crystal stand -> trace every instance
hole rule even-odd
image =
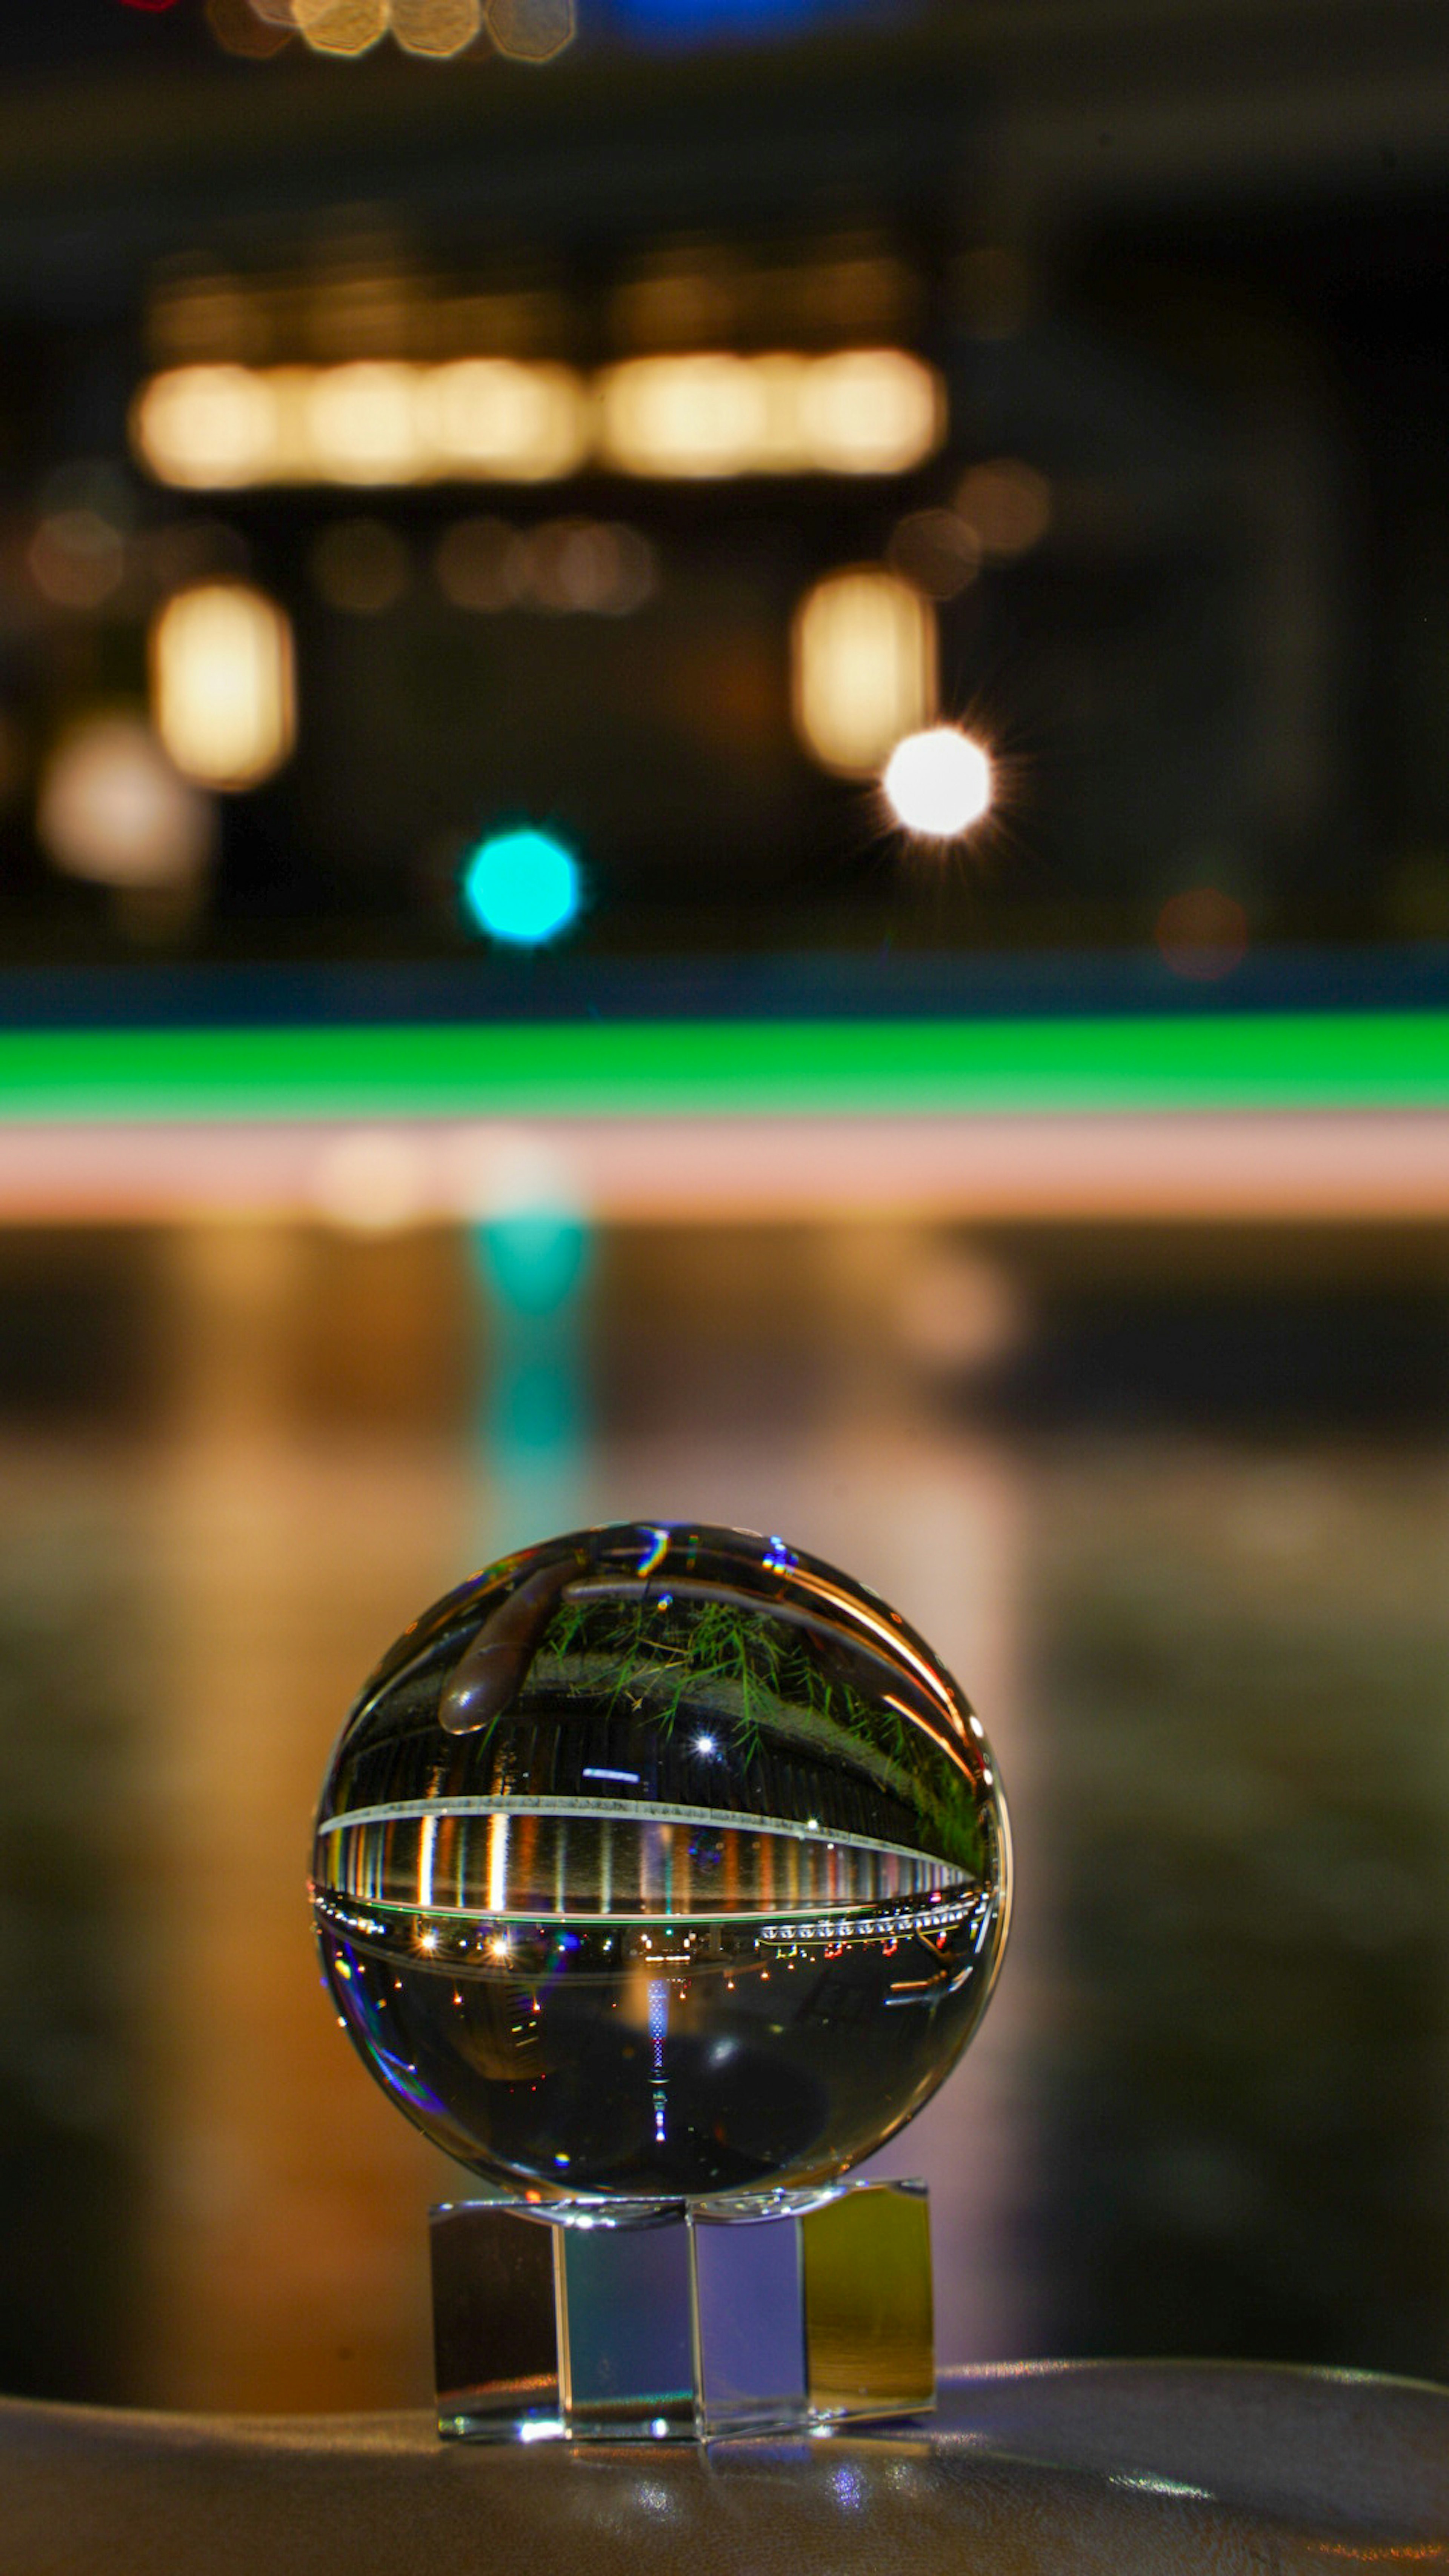
[[[930,2410],[935,2394],[928,2198],[920,2182],[848,2182],[823,2189],[660,2203],[478,2201],[443,2204],[430,2215],[439,2433],[470,2440],[663,2440],[808,2430],[847,2420],[886,2419]]]

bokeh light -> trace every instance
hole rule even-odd
[[[288,45],[294,33],[289,1],[285,20],[260,12],[254,0],[206,0],[206,21],[219,47],[242,60],[266,61]]]
[[[325,480],[363,484],[396,484],[413,480],[429,461],[418,418],[414,369],[402,363],[362,360],[318,371],[309,390],[307,428],[314,462]]]
[[[801,740],[823,766],[845,775],[864,776],[874,772],[900,738],[928,723],[936,708],[936,634],[933,610],[913,586],[878,568],[863,568],[832,575],[814,587],[797,609],[792,638],[794,714]]]
[[[725,351],[650,356],[623,361],[600,379],[600,451],[607,462],[630,474],[701,479],[760,473],[896,473],[910,470],[932,452],[945,430],[944,390],[934,372],[903,350],[853,350],[810,359],[785,350],[749,357]]]
[[[982,746],[954,725],[939,725],[914,733],[898,743],[887,764],[882,782],[885,796],[898,821],[910,832],[928,838],[952,839],[984,818],[992,803],[993,781],[991,761]]]
[[[494,613],[518,604],[518,550],[516,532],[504,519],[479,515],[453,523],[440,537],[433,564],[440,589],[452,605],[473,612]]]
[[[601,447],[606,460],[628,473],[702,479],[740,475],[754,468],[766,436],[767,416],[763,389],[751,360],[724,352],[629,360],[607,372],[601,387]]]
[[[526,365],[505,359],[463,359],[426,371],[418,391],[420,431],[431,449],[436,472],[459,476],[528,481],[548,480],[574,471],[587,456],[590,436],[590,406],[581,380],[566,367],[543,364]]]
[[[575,0],[488,0],[486,15],[488,34],[500,55],[522,62],[543,63],[554,59],[573,42],[576,32]]]
[[[944,601],[958,596],[975,578],[981,563],[981,546],[976,531],[952,509],[930,508],[909,513],[893,530],[888,551],[892,566],[930,598]]]
[[[500,518],[482,516],[458,521],[443,533],[435,554],[438,585],[452,605],[472,612],[493,613],[514,608],[620,617],[634,613],[656,595],[660,580],[655,548],[639,530],[623,523],[571,518],[544,521],[531,529],[516,529]]]
[[[483,24],[481,0],[391,0],[391,26],[394,39],[403,51],[425,58],[448,59],[463,51],[479,36]]]
[[[1172,972],[1189,981],[1214,981],[1233,972],[1245,956],[1249,941],[1248,917],[1241,902],[1208,884],[1180,892],[1163,904],[1155,925],[1155,940],[1164,962]]]
[[[462,872],[461,888],[464,911],[472,925],[498,941],[517,946],[541,946],[560,934],[578,916],[582,901],[582,873],[572,852],[552,834],[534,827],[523,827],[486,838],[469,855]]]
[[[27,551],[28,569],[38,589],[55,604],[78,610],[98,608],[118,590],[126,574],[125,535],[102,513],[89,505],[48,512],[40,521]]]
[[[389,358],[358,358],[327,366],[248,367],[229,361],[171,367],[142,387],[131,410],[132,447],[157,480],[184,488],[223,488],[279,482],[408,483],[422,478],[541,482],[575,473],[594,455],[608,467],[641,477],[710,479],[753,474],[892,474],[910,471],[933,451],[945,429],[944,389],[933,371],[905,352],[879,349],[812,358],[786,350],[752,356],[709,350],[623,360],[588,383],[570,368],[550,361],[468,356],[428,366]],[[389,306],[390,328],[405,327]]]
[[[971,467],[956,492],[956,511],[974,532],[982,554],[989,560],[1008,560],[1030,550],[1045,537],[1052,519],[1051,486],[1040,472],[1018,459],[1000,458]]]
[[[150,631],[152,714],[159,734],[178,770],[212,788],[238,790],[258,785],[282,763],[293,745],[295,722],[292,639],[289,621],[274,600],[241,584],[211,584],[178,593],[161,609]]]
[[[811,462],[821,470],[853,474],[883,474],[909,471],[935,451],[946,431],[945,387],[933,370],[907,351],[884,348],[846,351],[814,361],[803,378],[800,397],[804,443]]]
[[[629,526],[581,519],[564,519],[544,523],[518,542],[518,557],[514,577],[520,597],[549,612],[625,616],[652,596],[657,580],[654,551],[645,538]]]
[[[275,407],[268,377],[238,364],[186,366],[153,377],[141,390],[131,412],[131,437],[136,454],[160,481],[183,488],[240,488],[266,478],[275,450]]]
[[[405,1131],[391,1128],[353,1128],[326,1143],[313,1174],[312,1194],[319,1213],[342,1232],[379,1236],[397,1232],[417,1222],[427,1213],[429,1193],[426,1159],[417,1139]]]
[[[917,1364],[927,1370],[958,1378],[1000,1361],[1024,1340],[1029,1325],[1021,1289],[1006,1265],[960,1243],[939,1242],[923,1251],[901,1280],[894,1317],[901,1347]]]
[[[216,816],[211,801],[177,773],[149,725],[138,714],[108,709],[81,719],[59,739],[41,781],[36,820],[38,837],[56,866],[66,873],[119,889],[184,890],[196,881],[212,853]]]
[[[355,58],[369,50],[385,34],[388,23],[388,0],[293,0],[295,22],[309,47],[318,53]]]
[[[320,533],[309,554],[309,569],[315,589],[328,605],[349,614],[366,616],[384,613],[408,591],[413,561],[403,536],[380,519],[362,518],[335,522]]]

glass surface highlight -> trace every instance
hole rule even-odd
[[[892,1610],[843,1576],[775,1540],[711,1528],[629,1525],[575,1534],[506,1558],[434,1607],[391,1650],[357,1702],[333,1757],[317,1818],[312,1900],[325,1969],[344,2025],[376,2080],[427,2136],[495,2185],[544,2197],[706,2195],[829,2181],[879,2146],[919,2109],[958,2060],[989,1996],[1006,1930],[1010,1868],[1006,1814],[979,1720],[935,1657]]]

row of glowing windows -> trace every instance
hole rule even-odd
[[[58,864],[73,873],[117,885],[180,884],[205,862],[212,830],[210,812],[196,790],[236,791],[259,785],[282,765],[296,740],[296,694],[291,623],[281,605],[248,585],[218,582],[179,592],[165,604],[151,627],[149,660],[153,735],[134,720],[112,714],[85,722],[61,740],[42,786],[38,829]],[[933,726],[937,694],[936,625],[932,603],[890,571],[864,567],[831,575],[808,592],[795,617],[792,641],[794,716],[802,742],[822,765],[845,776],[869,777],[884,771],[887,796],[900,820],[913,830],[951,834],[979,821],[991,798],[990,768],[983,752],[953,728]]]
[[[539,483],[568,477],[590,466],[645,478],[710,479],[773,474],[891,475],[910,471],[938,450],[946,431],[946,396],[940,376],[917,356],[897,348],[851,348],[824,355],[709,351],[628,359],[588,377],[561,364],[472,357],[429,366],[400,360],[359,360],[331,366],[194,365],[171,369],[147,381],[133,403],[131,434],[138,458],[160,482],[186,489],[233,489],[280,484],[387,487],[438,479]]]
[[[201,784],[230,790],[257,784],[284,761],[296,733],[291,624],[280,605],[245,584],[208,584],[179,593],[165,605],[152,627],[150,657],[154,722],[176,769]],[[794,619],[792,660],[795,715],[802,742],[824,766],[845,775],[871,775],[903,737],[929,723],[937,710],[936,624],[933,609],[914,587],[888,571],[865,567],[828,576],[807,592]]]

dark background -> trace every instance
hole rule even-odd
[[[815,1013],[994,1014],[1442,1003],[1449,952],[1449,36],[1438,0],[1027,0],[695,17],[584,0],[576,43],[537,67],[479,45],[454,62],[228,55],[203,8],[57,0],[0,17],[0,1023]],[[478,1228],[400,1207],[113,1206],[103,1186],[61,1226],[8,1171],[0,1133],[0,1840],[0,2387],[44,2396],[262,2409],[424,2403],[429,2389],[423,2209],[457,2184],[365,2083],[317,1993],[302,1887],[315,1786],[352,1691],[402,1624],[492,1552],[592,1518],[685,1515],[780,1530],[883,1590],[960,1671],[997,1744],[1018,1827],[1022,1901],[999,1997],[965,2068],[891,2154],[932,2181],[942,2358],[1184,2352],[1449,2375],[1449,1276],[1442,1193],[1411,1214],[1137,1210],[878,1208],[784,1222],[737,1191],[697,1222],[599,1222],[552,1308],[522,1313]],[[175,294],[208,276],[275,300],[346,355],[379,298],[407,318],[443,292],[538,298],[538,350],[592,369],[623,351],[626,290],[665,262],[798,289],[793,340],[835,344],[818,281],[848,256],[896,279],[890,336],[933,362],[950,396],[946,446],[909,478],[177,495],[135,465],[126,420]],[[298,646],[298,750],[265,787],[216,799],[217,856],[184,903],[138,902],[57,868],[36,833],[37,800],[66,729],[103,707],[145,716],[147,626],[171,588],[210,573],[256,580],[288,608]],[[998,807],[961,846],[922,850],[894,829],[874,785],[825,775],[791,731],[788,629],[801,590],[833,566],[885,560],[899,522],[1002,456],[1046,479],[1048,531],[941,607],[942,708],[992,747]],[[658,587],[626,618],[460,611],[438,587],[438,540],[480,509],[525,532],[565,514],[625,523],[654,550]],[[458,868],[481,832],[523,816],[563,832],[586,870],[586,908],[559,952],[519,966],[467,927]],[[37,578],[47,524],[80,507],[112,531],[118,579],[88,605]],[[318,546],[362,520],[400,575],[392,603],[365,614],[328,604]],[[1383,1119],[1385,1158],[1433,1116],[1414,1105]],[[1185,941],[1163,907],[1205,897]]]

